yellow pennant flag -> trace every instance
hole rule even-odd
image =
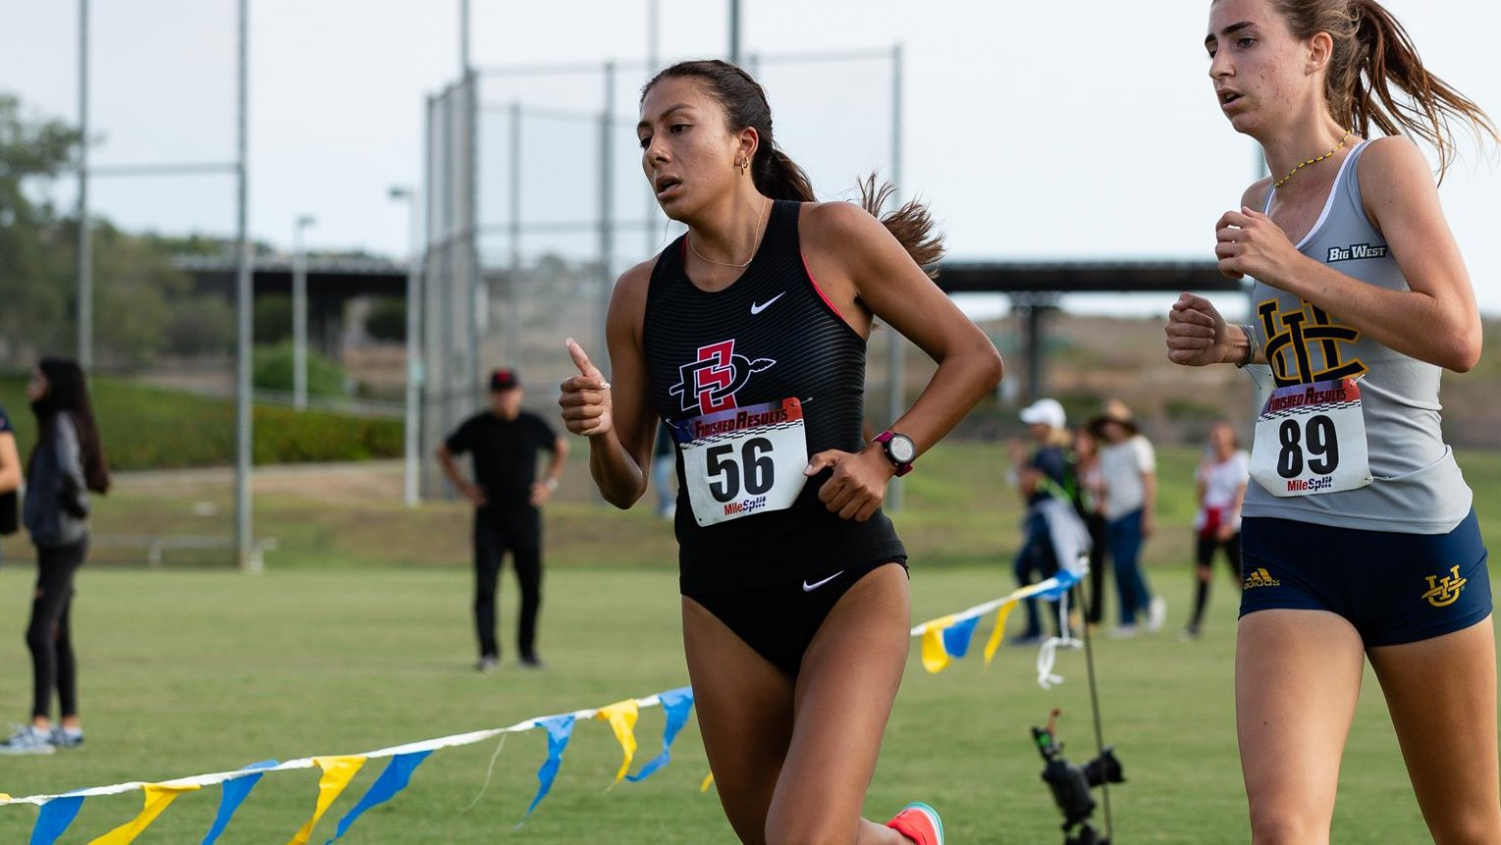
[[[319,794],[313,816],[297,833],[290,841],[288,845],[306,845],[316,824],[331,805],[344,790],[355,775],[366,762],[366,758],[358,756],[314,757],[314,762],[323,772],[319,785]]]
[[[181,793],[198,790],[199,785],[172,785],[149,784],[143,787],[145,795],[143,810],[134,820],[93,840],[89,845],[127,845],[135,840]]]
[[[714,782],[714,777],[712,771],[702,781],[700,789],[701,794],[706,793]]]
[[[620,782],[628,771],[637,748],[634,730],[639,714],[639,706],[635,700],[626,700],[600,709],[594,718],[608,721],[624,752],[624,760],[612,785]]]
[[[928,622],[922,638],[921,657],[924,668],[930,673],[937,673],[949,665],[951,660],[943,641],[943,631],[953,625],[955,616],[949,615],[939,619]]]
[[[991,636],[985,648],[984,655],[986,666],[990,663],[1004,636],[1004,631],[1007,620],[1012,610],[1018,602],[1011,602],[1000,607],[998,611],[995,626]]]

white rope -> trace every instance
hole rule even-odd
[[[91,797],[118,794],[139,790],[152,784],[170,787],[209,786],[244,777],[263,775],[271,772],[314,768],[317,764],[314,757],[306,757],[284,762],[272,767],[197,775],[156,782],[133,781],[105,786],[82,789],[64,794],[49,794],[0,798],[0,806],[19,804],[34,804],[39,806],[61,797]],[[596,708],[576,711],[572,713],[532,718],[505,728],[476,731],[420,741],[352,755],[325,755],[326,757],[348,756],[372,759],[397,756],[402,754],[475,744],[505,734],[532,730],[548,719],[571,715],[578,720],[592,719],[600,710]],[[660,696],[655,694],[635,701],[638,707],[643,708],[660,705]]]

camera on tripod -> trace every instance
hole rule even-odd
[[[1103,784],[1124,782],[1122,766],[1115,756],[1113,746],[1108,746],[1095,758],[1082,766],[1071,764],[1063,756],[1063,744],[1056,739],[1055,724],[1062,711],[1054,708],[1045,728],[1032,727],[1031,732],[1046,765],[1040,776],[1049,785],[1056,803],[1064,815],[1065,845],[1109,845],[1109,838],[1101,836],[1097,829],[1088,821],[1097,804],[1090,790]]]

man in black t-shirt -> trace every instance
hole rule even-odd
[[[490,408],[467,419],[440,446],[436,454],[447,476],[476,509],[473,534],[476,581],[474,615],[480,650],[479,671],[490,671],[498,666],[499,648],[496,636],[496,595],[503,556],[510,551],[521,592],[518,628],[518,647],[521,666],[537,669],[542,665],[535,649],[535,630],[541,595],[541,524],[539,508],[557,488],[568,444],[540,416],[521,410],[523,392],[515,370],[502,368],[492,374],[490,384]],[[552,452],[545,478],[537,479],[538,450]],[[473,480],[465,476],[454,458],[471,453]]]

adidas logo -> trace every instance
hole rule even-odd
[[[1264,568],[1259,568],[1252,571],[1244,580],[1244,589],[1250,589],[1258,587],[1280,586],[1280,581],[1272,577],[1268,571]]]

